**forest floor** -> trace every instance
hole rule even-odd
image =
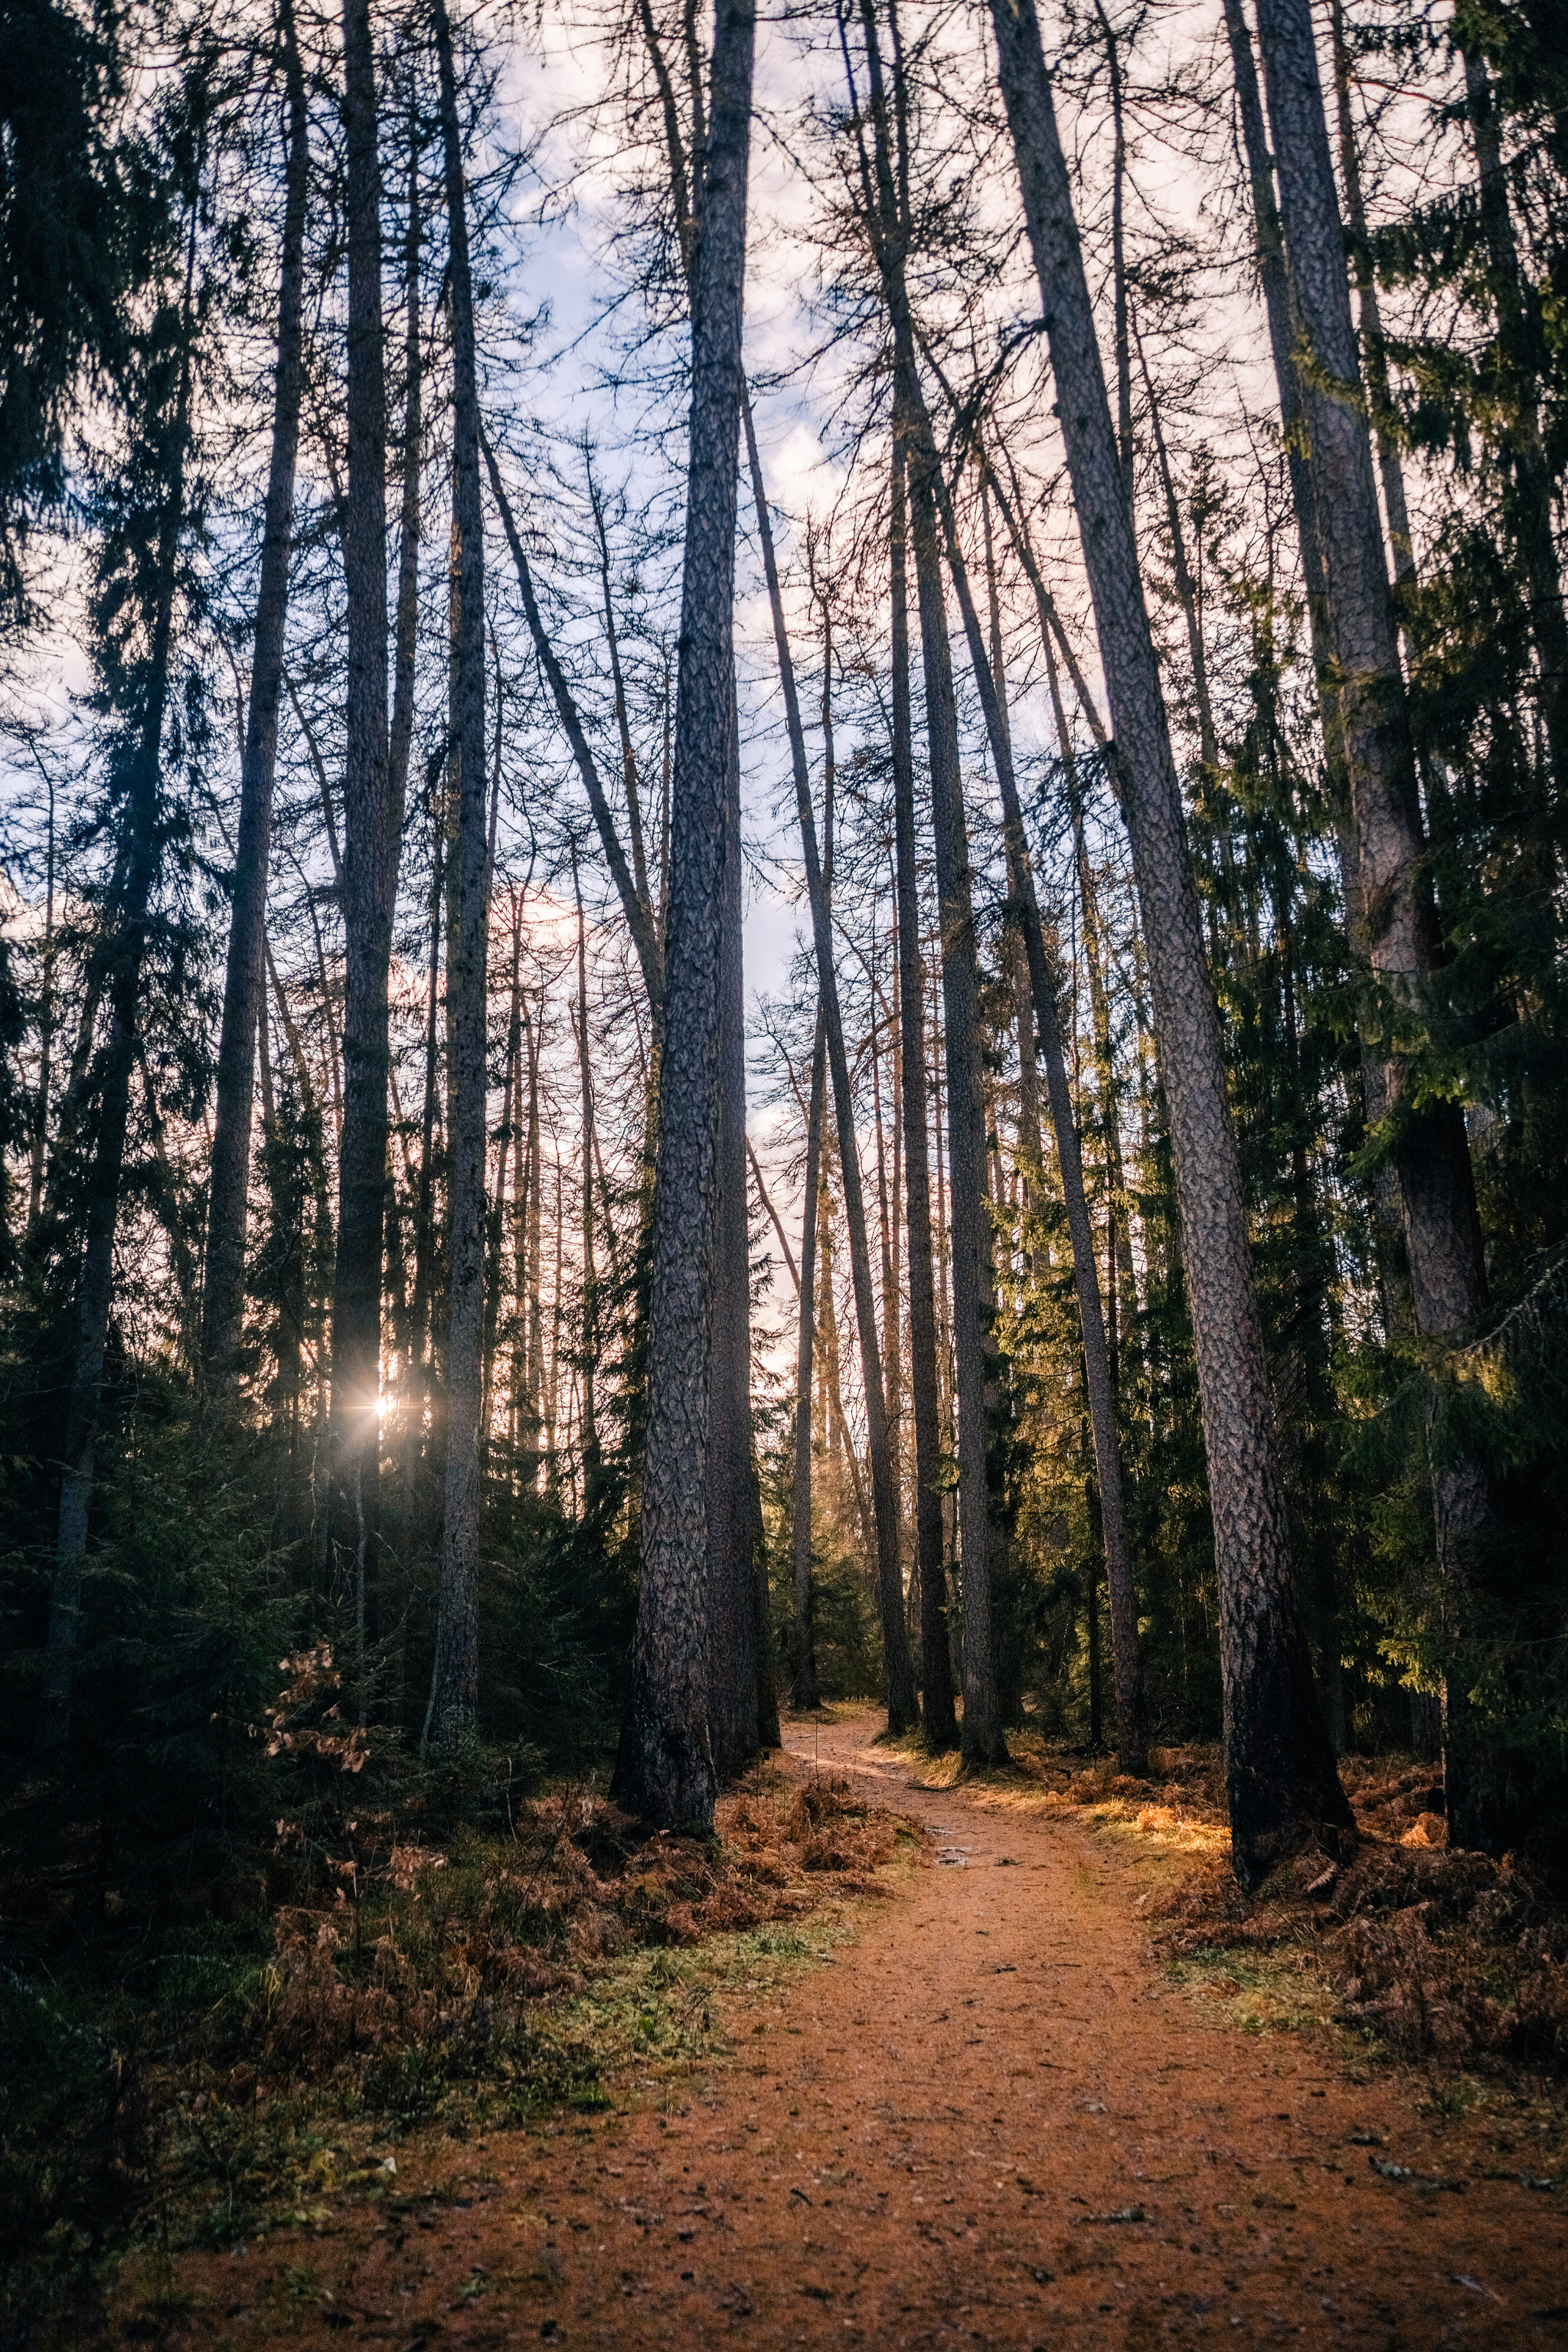
[[[308,2226],[222,2251],[154,2256],[129,2264],[93,2341],[247,2347],[264,2340],[439,2352],[517,2346],[821,2347],[1147,2347],[1285,2340],[1416,2352],[1440,2347],[1568,2344],[1568,2194],[1539,2176],[1561,2144],[1562,2111],[1377,2058],[1305,1977],[1245,1990],[1218,1953],[1163,1969],[1139,1913],[1181,1873],[1175,1852],[1095,1830],[1024,1780],[939,1787],[929,1762],[875,1741],[877,1717],[787,1723],[785,1775],[847,1775],[857,1794],[918,1822],[931,1843],[890,1879],[888,1899],[853,1901],[802,1962],[752,1968],[710,1994],[727,2057],[626,2091],[616,2108],[465,2138],[415,2133],[395,2147],[395,2196],[343,2200]]]

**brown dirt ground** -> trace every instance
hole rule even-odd
[[[786,1726],[787,1771],[840,1771],[930,1831],[934,1854],[884,1902],[857,1910],[855,1943],[782,1985],[716,2000],[736,2061],[684,2084],[667,2105],[470,2141],[411,2140],[397,2150],[399,2191],[438,2190],[421,2213],[379,2221],[373,2204],[348,2204],[317,2228],[223,2255],[180,2257],[155,2330],[145,2316],[147,2281],[129,2277],[106,2341],[198,2341],[244,2351],[262,2339],[439,2352],[517,2346],[822,2347],[1151,2347],[1282,2341],[1426,2352],[1428,2347],[1568,2345],[1568,2195],[1533,2192],[1498,2164],[1495,2116],[1419,2114],[1409,2076],[1365,2074],[1324,2031],[1245,2032],[1215,2002],[1155,1973],[1133,1903],[1144,1863],[1041,1803],[921,1786],[920,1767],[873,1743],[876,1717]]]

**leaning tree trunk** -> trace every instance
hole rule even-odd
[[[895,436],[892,457],[890,542],[892,733],[905,1189],[908,1243],[910,1393],[915,1442],[916,1551],[924,1731],[932,1747],[942,1751],[958,1745],[949,1630],[942,1505],[937,1481],[942,1461],[929,1169],[928,1087],[923,1013],[925,996],[916,865],[910,679],[906,563],[907,530],[904,448]]]
[[[819,850],[795,675],[785,624],[768,509],[748,401],[743,415],[789,737],[839,1147],[866,1411],[889,1731],[903,1732],[918,1721],[918,1701],[909,1649],[900,1551],[899,1513],[877,1328],[857,1125],[837,982],[829,889]]]
[[[1273,1438],[1272,1413],[1217,1021],[1186,844],[1181,798],[1063,155],[1033,0],[992,0],[1001,80],[1045,312],[1060,417],[1105,670],[1121,789],[1132,849],[1171,1128],[1208,1463],[1219,1597],[1226,1771],[1236,1871],[1245,1885],[1257,1883],[1296,1838],[1314,1826],[1352,1824],[1316,1696]]]
[[[731,841],[727,814],[734,733],[733,591],[749,136],[755,38],[755,0],[717,0],[700,240],[693,302],[692,383],[665,963],[667,997],[652,1229],[647,1436],[641,1516],[641,1572],[630,1706],[616,1774],[621,1801],[660,1826],[710,1822],[716,1780],[709,1729],[707,1550],[712,1274],[717,1204],[724,869]]]
[[[894,338],[894,429],[906,452],[926,695],[933,831],[941,927],[952,1211],[952,1285],[958,1412],[960,1567],[963,1596],[963,1755],[982,1764],[1005,1759],[994,1651],[991,1554],[994,1534],[990,1490],[989,1406],[994,1355],[991,1238],[976,932],[937,517],[942,469],[919,381],[905,268],[908,232],[894,180],[889,110],[872,0],[862,0],[862,25],[870,86],[875,183],[866,167],[865,212]]]
[[[1021,931],[1028,965],[1036,1031],[1046,1059],[1048,1094],[1071,1244],[1110,1605],[1119,1753],[1123,1772],[1141,1775],[1146,1766],[1146,1742],[1137,1627],[1138,1612],[1127,1527],[1120,1444],[1093,1230],[1083,1178],[1079,1141],[1066,1066],[1059,1007],[1059,983],[1047,950],[1014,770],[1010,737],[957,536],[950,498],[942,501],[950,564],[1001,793],[1010,917]]]
[[[302,385],[303,248],[309,173],[309,111],[291,0],[279,6],[289,120],[270,467],[263,519],[262,553],[240,792],[235,881],[216,1078],[203,1308],[202,1356],[209,1375],[221,1379],[231,1370],[241,1341],[256,1043],[264,1001],[263,944]]]
[[[342,1569],[358,1594],[363,1588],[375,1512],[379,1437],[380,1318],[388,1128],[388,978],[402,818],[389,807],[386,554],[386,412],[383,329],[381,199],[374,44],[367,0],[344,0],[343,28],[348,270],[347,370],[347,487],[342,527],[347,673],[342,885],[345,967],[338,1233],[331,1321],[331,1433]]]
[[[1305,360],[1299,369],[1338,689],[1338,741],[1347,772],[1360,886],[1355,954],[1369,967],[1376,995],[1363,1008],[1363,1032],[1379,1045],[1389,1113],[1399,1120],[1396,1150],[1416,1325],[1424,1339],[1452,1345],[1475,1327],[1487,1307],[1487,1287],[1462,1108],[1447,1098],[1422,1104],[1413,1097],[1398,1033],[1424,1026],[1426,997],[1442,960],[1379,517],[1371,442],[1310,0],[1260,0],[1258,24],[1289,271]],[[1431,1449],[1438,1572],[1452,1638],[1457,1638],[1474,1542],[1490,1517],[1488,1478],[1475,1456],[1454,1444]],[[1449,1827],[1456,1843],[1479,1843],[1479,1795],[1454,1678],[1450,1676]]]
[[[458,800],[455,856],[458,919],[449,954],[448,994],[456,1056],[449,1154],[448,1342],[446,1367],[446,1477],[435,1658],[427,1730],[437,1747],[450,1747],[472,1726],[479,1704],[478,1571],[482,1450],[480,1426],[483,1362],[489,909],[483,541],[474,317],[451,29],[444,0],[435,0],[449,253],[448,276],[453,357],[453,514],[458,610],[450,730],[458,769]]]

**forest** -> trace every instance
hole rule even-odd
[[[283,1923],[352,1883],[353,1983],[363,1900],[565,1787],[593,1790],[631,1835],[712,1845],[716,1807],[797,1724],[856,1700],[915,1752],[984,1780],[1029,1743],[1142,1780],[1161,1753],[1212,1748],[1234,1879],[1250,1897],[1301,1853],[1350,1865],[1354,1771],[1381,1758],[1427,1783],[1432,1841],[1557,1881],[1568,1856],[1568,641],[1560,547],[1568,450],[1568,24],[1550,0],[5,0],[0,17],[0,1775],[5,2034],[78,2053],[7,2111],[6,2196],[73,2261],[112,2201],[99,2139],[42,2187],[37,2152],[129,2015],[249,2009]]]

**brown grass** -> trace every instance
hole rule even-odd
[[[830,1898],[880,1892],[875,1874],[912,1826],[865,1807],[844,1779],[819,1778],[796,1788],[761,1767],[739,1793],[720,1799],[712,1839],[646,1832],[605,1798],[558,1791],[521,1809],[510,1841],[458,1837],[448,1852],[394,1843],[384,1863],[372,1844],[353,1869],[336,1864],[331,1896],[285,1906],[277,1916],[275,1953],[264,1979],[246,2073],[265,2077],[324,2077],[341,2064],[494,2026],[545,1995],[581,1992],[598,1967],[637,1948],[687,1948],[769,1922],[803,1920]]]

